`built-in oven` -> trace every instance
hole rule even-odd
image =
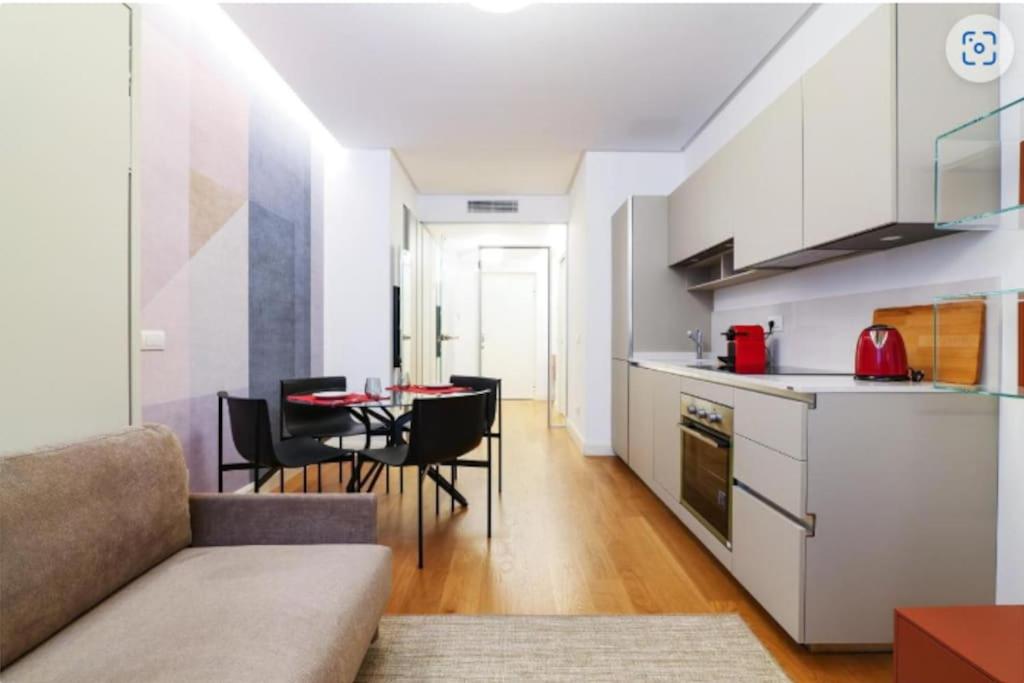
[[[731,407],[682,393],[681,402],[680,435],[682,490],[681,503],[725,546],[731,548],[731,504],[733,411]]]

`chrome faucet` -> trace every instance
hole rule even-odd
[[[699,329],[694,330],[688,330],[687,333],[688,338],[694,342],[696,346],[696,359],[700,361],[703,357],[703,332]]]

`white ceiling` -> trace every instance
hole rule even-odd
[[[344,147],[393,147],[421,193],[431,194],[561,194],[567,191],[582,150],[650,151],[679,150],[806,11],[807,4],[563,4],[533,5],[512,14],[492,14],[465,4],[231,4],[224,8]]]

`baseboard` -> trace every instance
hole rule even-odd
[[[611,444],[605,444],[587,443],[579,432],[575,424],[570,420],[567,425],[570,438],[584,456],[594,456],[603,457],[616,455],[615,454]]]

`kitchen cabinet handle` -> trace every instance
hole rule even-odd
[[[687,426],[680,424],[679,430],[713,447],[727,449],[730,444],[718,441],[709,436]]]

